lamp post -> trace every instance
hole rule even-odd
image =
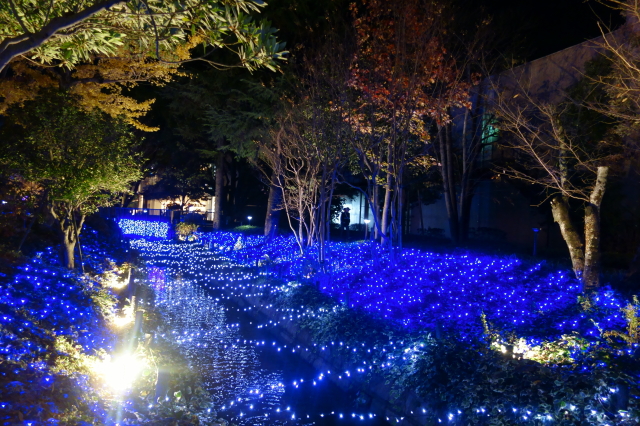
[[[535,257],[537,253],[537,244],[538,236],[540,229],[541,228],[532,228],[532,229],[534,233],[533,252],[533,256]]]
[[[248,221],[248,225],[251,226],[251,224],[252,216],[247,216]]]
[[[364,239],[367,240],[368,230],[370,220],[368,219],[364,219],[365,225],[365,232]]]

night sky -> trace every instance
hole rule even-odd
[[[597,24],[600,20],[614,29],[624,22],[619,11],[614,10],[594,0],[481,0],[489,12],[503,16],[507,31],[515,34],[519,33],[524,43],[521,53],[526,59],[530,60],[538,58],[598,36],[600,32]]]

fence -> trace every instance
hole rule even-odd
[[[183,221],[187,221],[202,224],[206,221],[213,221],[213,211],[208,211],[204,213],[188,212],[184,213],[174,209],[158,209],[136,208],[110,207],[105,207],[100,209],[100,214],[104,217],[113,219],[126,218],[141,218],[153,220],[154,217],[160,220],[165,219],[171,223],[175,223]]]

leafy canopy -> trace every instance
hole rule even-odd
[[[0,71],[13,59],[23,56],[40,63],[58,65],[71,69],[81,62],[91,62],[94,55],[114,56],[124,48],[166,63],[179,63],[184,61],[185,49],[201,42],[207,49],[201,58],[218,67],[229,66],[207,58],[214,49],[224,48],[237,57],[238,63],[231,66],[241,66],[251,70],[260,67],[266,67],[273,70],[277,68],[276,59],[282,59],[284,44],[277,42],[274,29],[265,21],[256,23],[249,14],[260,11],[264,4],[261,0],[183,0],[179,2],[160,0],[55,0],[44,2],[37,0],[9,0],[0,3]]]
[[[35,184],[42,192],[51,208],[62,210],[66,213],[79,210],[84,214],[95,211],[97,207],[111,203],[111,194],[129,191],[129,183],[141,178],[140,161],[132,152],[136,139],[128,126],[120,120],[113,119],[98,111],[88,112],[77,107],[75,98],[65,93],[53,92],[48,96],[26,103],[24,108],[15,108],[9,116],[2,136],[6,148],[0,156],[0,163],[10,168],[15,176]]]

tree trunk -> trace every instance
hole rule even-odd
[[[561,196],[556,196],[551,202],[552,212],[554,221],[559,224],[561,233],[568,247],[575,275],[582,282],[583,278],[584,266],[585,261],[584,254],[584,245],[571,220],[569,213],[569,208],[567,199]]]
[[[420,218],[419,216],[420,222],[420,227],[421,231],[419,232],[423,235],[426,234],[426,230],[424,228],[424,222],[423,205],[420,190],[419,188],[417,192],[418,203],[420,214]]]
[[[379,188],[373,179],[371,186],[372,194],[372,200],[371,211],[373,216],[374,224],[376,225],[374,228],[374,240],[377,240],[380,236],[381,225],[380,221],[379,210],[380,210],[379,205]]]
[[[398,225],[397,230],[397,246],[400,253],[402,251],[403,243],[403,235],[404,229],[403,225],[404,201],[404,191],[402,186],[398,186],[398,195],[397,222]]]
[[[337,172],[337,168],[334,168],[332,178],[332,185],[329,194],[327,202],[327,209],[325,219],[324,217],[325,223],[325,231],[326,235],[325,239],[328,244],[331,240],[331,203],[332,203],[335,186]]]
[[[445,145],[446,144],[445,139],[450,139],[443,136],[443,133],[446,133],[446,128],[440,126],[438,134],[440,157],[440,170],[443,182],[443,194],[449,222],[450,233],[453,242],[457,244],[459,239],[458,232],[458,220],[457,211],[455,203],[455,196],[451,198],[452,190],[451,186],[453,183],[450,179],[451,174],[449,170],[451,164],[449,163],[447,153],[450,152]],[[452,193],[456,193],[454,189]]]
[[[472,179],[475,169],[476,160],[479,152],[482,147],[482,133],[481,129],[482,123],[479,123],[481,115],[481,97],[478,93],[478,98],[471,121],[470,143],[467,146],[467,133],[468,110],[465,114],[465,129],[462,141],[463,152],[462,155],[462,172],[460,188],[459,211],[459,237],[461,241],[468,241],[471,213],[471,207],[476,186],[475,182]]]
[[[78,247],[78,251],[81,269],[82,273],[85,273],[83,256],[81,244],[79,237],[85,218],[86,217],[82,213],[79,224],[76,224],[74,215],[72,215],[71,220],[73,227],[73,232],[74,240]]]
[[[74,233],[70,223],[65,223],[67,224],[60,223],[61,231],[61,262],[63,266],[71,270],[75,269],[75,246],[76,242],[74,237]]]
[[[388,172],[386,181],[384,201],[382,210],[381,227],[381,236],[382,240],[381,243],[383,244],[387,241],[389,233],[389,212],[391,200],[391,176]]]
[[[280,189],[271,183],[269,190],[269,195],[265,221],[264,234],[266,236],[273,237],[277,231],[277,227],[279,223],[281,207],[280,206],[282,199],[282,195]],[[274,175],[271,181],[275,181],[276,177]]]
[[[600,208],[602,200],[606,187],[608,171],[608,167],[599,166],[597,170],[597,176],[595,185],[590,196],[590,202],[585,209],[585,260],[583,276],[583,291],[588,292],[597,289],[600,285],[599,279],[600,271]]]
[[[215,230],[221,229],[222,215],[223,192],[224,184],[224,158],[222,153],[218,153],[218,156],[216,160],[215,183],[215,190],[214,211],[212,228]]]
[[[273,168],[270,183],[270,190],[267,211],[267,215],[265,221],[265,235],[273,237],[277,231],[277,227],[280,219],[281,204],[284,199],[283,188],[278,187],[281,182],[281,137],[284,130],[281,128],[278,132],[276,138],[276,149]]]
[[[65,240],[63,244],[62,255],[63,253],[63,266],[71,270],[75,269],[75,261],[74,256],[75,246],[75,242],[71,241]]]
[[[452,152],[452,148],[451,125],[446,125],[445,130],[447,173],[448,187],[450,199],[451,210],[449,219],[455,235],[451,236],[457,244],[460,240],[459,229],[459,221],[456,188],[456,184],[454,174],[454,161]]]

